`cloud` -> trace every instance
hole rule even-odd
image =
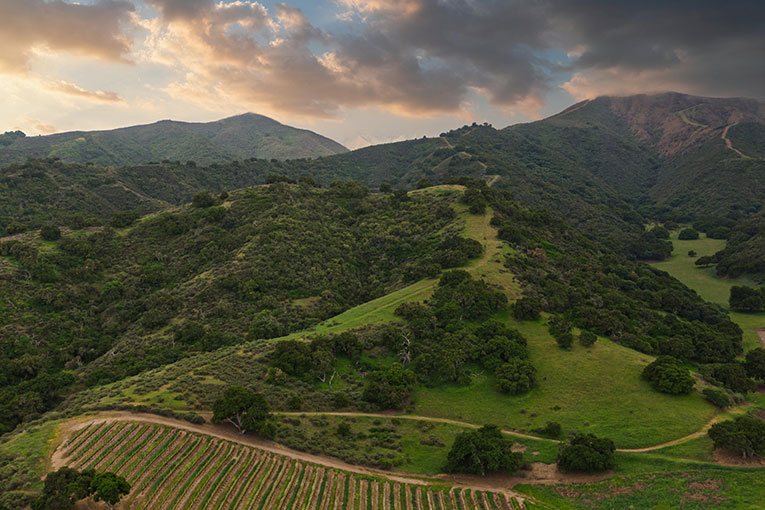
[[[75,53],[113,61],[123,61],[130,48],[130,42],[122,30],[122,23],[127,22],[129,13],[135,9],[131,2],[119,0],[104,0],[91,5],[72,4],[57,0],[47,2],[42,0],[0,0],[0,73],[26,73],[31,55],[37,47]]]
[[[0,0],[0,73],[28,73],[31,58],[43,48],[76,53],[112,61],[135,61],[143,70],[160,71],[161,78],[147,77],[152,91],[163,90],[168,96],[210,109],[250,108],[269,113],[321,118],[339,117],[354,109],[375,108],[412,117],[433,117],[444,114],[469,117],[479,103],[500,112],[520,112],[536,117],[549,93],[559,87],[576,97],[673,89],[698,94],[764,96],[765,66],[759,65],[765,50],[765,11],[760,0],[738,0],[725,3],[709,0],[645,0],[641,2],[613,0],[337,0],[337,19],[325,26],[315,26],[295,4],[277,2],[270,10],[255,0],[142,0],[156,10],[156,17],[132,5],[140,0],[104,0],[84,5],[57,0]],[[48,89],[109,104],[120,100],[116,93],[83,89],[66,81],[46,77]]]
[[[618,94],[675,89],[685,92],[710,95],[743,95],[761,97],[765,94],[765,66],[760,64],[765,51],[765,8],[760,0],[739,0],[728,2],[712,0],[694,0],[625,2],[601,0],[580,0],[576,2],[556,0],[554,6],[555,23],[564,29],[565,39],[572,47],[578,45],[579,49],[569,68],[575,73],[565,88],[578,96],[607,93]]]
[[[60,81],[44,83],[44,86],[51,91],[58,92],[73,96],[86,98],[92,100],[106,102],[122,102],[123,100],[117,93],[110,91],[90,91],[68,82]]]
[[[530,3],[493,0],[439,2],[428,0],[360,2],[347,2],[346,7],[365,16],[356,29],[342,34],[330,34],[312,25],[301,10],[284,3],[277,3],[272,14],[257,2],[240,1],[227,4],[208,2],[179,3],[171,0],[150,0],[161,12],[165,23],[144,23],[152,31],[148,53],[155,60],[185,68],[196,83],[206,95],[225,90],[225,95],[252,105],[266,105],[274,110],[318,117],[331,117],[345,108],[381,106],[405,115],[430,115],[463,110],[471,91],[480,90],[497,106],[538,103],[549,84],[548,63],[534,51],[548,48],[542,35],[548,28],[544,13]],[[182,91],[188,97],[194,84],[177,82],[165,89],[173,94]]]

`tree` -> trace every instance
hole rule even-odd
[[[754,379],[765,380],[765,349],[760,347],[748,352],[746,355],[744,366],[748,376]]]
[[[304,342],[293,340],[284,340],[276,343],[272,356],[272,365],[282,370],[286,373],[295,376],[305,376],[311,371],[313,358],[310,345]]]
[[[243,434],[248,431],[255,431],[259,433],[265,431],[264,425],[270,417],[270,408],[263,395],[241,386],[230,386],[224,392],[223,397],[213,402],[213,412],[212,423],[227,421],[236,427],[239,432]]]
[[[59,240],[61,236],[60,228],[54,225],[48,224],[43,226],[40,230],[40,236],[43,240],[48,241],[54,241]]]
[[[424,177],[418,181],[417,184],[417,188],[420,189],[431,187],[433,185],[429,178]]]
[[[414,388],[416,381],[416,377],[415,373],[399,364],[394,364],[383,370],[377,370],[369,374],[368,381],[362,396],[363,399],[369,402],[377,404],[384,409],[400,409],[409,398]]]
[[[514,359],[498,367],[495,373],[496,383],[499,390],[504,393],[508,393],[517,395],[528,391],[534,386],[535,382],[536,370],[529,361],[521,359]]]
[[[713,380],[735,392],[745,393],[756,390],[756,384],[748,376],[747,370],[744,364],[739,362],[732,362],[730,363],[716,364],[711,369],[710,375]]]
[[[732,286],[730,292],[729,304],[730,308],[737,311],[750,312],[756,312],[765,310],[765,300],[762,296],[765,294],[762,290],[746,286]]]
[[[215,205],[215,199],[209,191],[200,191],[192,196],[192,206],[196,208],[206,208]]]
[[[685,394],[690,393],[693,389],[695,382],[688,369],[684,367],[678,359],[670,356],[661,356],[643,369],[642,377],[651,383],[652,387],[659,392],[675,395]]]
[[[694,258],[697,256],[697,252],[693,250],[689,250],[687,254],[689,257]]]
[[[392,190],[392,186],[388,183],[381,183],[379,187],[379,191],[382,193],[390,193]]]
[[[699,233],[695,229],[691,228],[687,228],[682,230],[681,230],[678,236],[678,240],[695,240],[699,239]]]
[[[765,454],[765,422],[749,416],[741,416],[734,419],[714,424],[708,431],[708,436],[713,440],[715,448],[721,448],[737,454],[745,458]]]
[[[130,492],[131,487],[125,478],[112,472],[97,473],[91,483],[91,490],[95,501],[102,501],[106,502],[110,509],[120,500],[122,496]]]
[[[575,434],[559,446],[558,455],[558,468],[564,471],[592,472],[613,469],[615,465],[614,453],[615,449],[614,443],[609,439],[599,438],[592,434]]]
[[[46,477],[42,493],[31,505],[33,510],[70,510],[76,501],[83,499],[92,494],[91,483],[96,473],[92,470],[81,472],[67,467],[63,467],[58,470],[50,473]]]
[[[597,340],[597,335],[588,330],[582,330],[579,335],[579,341],[581,345],[585,347],[589,347],[593,345]]]
[[[477,430],[463,432],[457,435],[451,449],[448,454],[445,470],[452,473],[459,472],[481,475],[500,472],[511,473],[519,469],[523,464],[523,456],[519,453],[511,452],[512,442],[504,437],[499,428],[493,425],[485,425]]]

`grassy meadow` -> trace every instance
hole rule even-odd
[[[672,233],[671,239],[674,247],[671,258],[665,261],[654,263],[653,266],[670,274],[698,293],[705,300],[722,306],[727,309],[730,292],[730,288],[735,285],[753,285],[751,281],[744,279],[731,279],[715,277],[714,268],[699,268],[695,265],[695,261],[698,257],[711,255],[724,248],[726,240],[707,239],[705,234],[700,234],[700,240],[677,240],[678,231]],[[755,331],[760,328],[765,328],[765,313],[744,313],[730,312],[730,318],[742,328],[744,349],[746,351],[762,346],[762,342]],[[692,250],[697,253],[697,257],[689,257],[688,252]]]

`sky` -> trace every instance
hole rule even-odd
[[[699,95],[765,98],[765,1],[759,0],[409,0],[289,0],[285,2],[235,0],[0,0],[0,131],[19,129],[30,135],[76,130],[108,129],[163,120],[208,121],[252,111],[294,126],[313,130],[353,148],[371,144],[432,135],[472,122],[488,122],[497,127],[543,118],[587,97],[673,91]]]

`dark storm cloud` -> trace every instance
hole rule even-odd
[[[715,1],[699,0],[660,1],[652,0],[637,2],[594,0],[556,1],[549,5],[561,34],[570,45],[582,45],[584,50],[571,66],[574,71],[617,81],[611,85],[618,89],[620,72],[639,82],[642,76],[647,88],[683,87],[687,90],[705,94],[763,96],[765,73],[765,3],[760,0]]]

